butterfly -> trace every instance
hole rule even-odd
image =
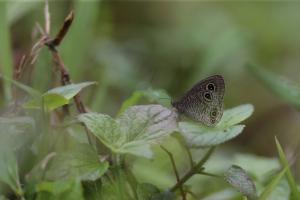
[[[177,101],[171,102],[172,106],[176,108],[179,113],[181,113],[194,120],[202,123],[207,126],[214,126],[221,120],[223,113],[223,100],[225,89],[225,83],[223,77],[220,75],[213,75],[199,82],[192,87],[181,99]]]

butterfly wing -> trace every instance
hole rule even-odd
[[[191,89],[178,101],[172,104],[178,111],[197,121],[201,122],[208,126],[213,126],[217,124],[220,120],[222,116],[223,112],[223,98],[225,90],[225,86],[223,77],[219,75],[215,75],[207,78],[199,82]]]

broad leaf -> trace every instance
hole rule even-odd
[[[107,115],[95,113],[88,113],[79,115],[78,119],[85,124],[88,128],[99,140],[113,151],[113,152],[122,154],[127,153],[150,158],[152,154],[150,147],[151,144],[159,142],[166,136],[173,132],[177,127],[176,119],[177,117],[176,113],[160,105],[146,105],[144,106],[133,106],[128,109],[119,117],[116,120]]]
[[[14,153],[7,151],[1,151],[0,154],[0,161],[1,159],[0,166],[0,182],[2,182],[8,185],[14,192],[20,196],[23,194],[23,193],[19,179],[18,169],[17,162],[16,158]]]
[[[299,109],[300,107],[300,84],[296,84],[285,78],[279,76],[261,67],[254,65],[248,65],[248,67],[253,74],[275,94],[280,97],[284,100],[293,105]]]
[[[234,165],[230,167],[224,175],[225,180],[231,185],[238,190],[244,195],[248,197],[251,200],[257,199],[257,194],[255,186],[253,182],[246,172],[246,171],[241,168],[241,167]]]
[[[97,154],[95,150],[91,148],[91,146],[87,144],[78,144],[75,149],[73,149],[66,153],[60,154],[54,157],[53,161],[50,166],[46,173],[47,180],[60,180],[64,179],[67,180],[76,177],[81,180],[88,181],[94,181],[101,177],[108,169],[109,165],[107,161],[101,161]]]
[[[222,119],[216,127],[208,127],[204,125],[199,122],[179,122],[179,129],[189,147],[197,148],[213,146],[221,144],[234,138],[242,132],[244,125],[236,125],[250,116],[253,112],[253,106],[249,104],[246,104],[230,109],[224,111]]]
[[[40,200],[50,200],[54,199],[59,200],[75,200],[73,199],[80,200],[84,200],[82,187],[80,181],[76,180],[72,181],[66,181],[46,182],[42,182],[36,185],[37,199]]]

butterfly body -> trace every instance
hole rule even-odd
[[[178,112],[183,114],[191,118],[196,121],[202,122],[204,124],[208,126],[215,126],[221,119],[223,112],[223,100],[225,89],[225,85],[223,77],[220,75],[213,75],[201,81],[196,84],[178,101],[172,102],[172,106],[176,108]]]

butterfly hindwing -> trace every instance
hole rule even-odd
[[[220,120],[222,116],[223,112],[223,99],[225,88],[224,80],[222,76],[218,75],[214,75],[207,78],[199,82],[191,89],[178,101],[173,103],[173,106],[180,112],[195,120],[203,123],[208,126],[213,126],[217,124]]]

